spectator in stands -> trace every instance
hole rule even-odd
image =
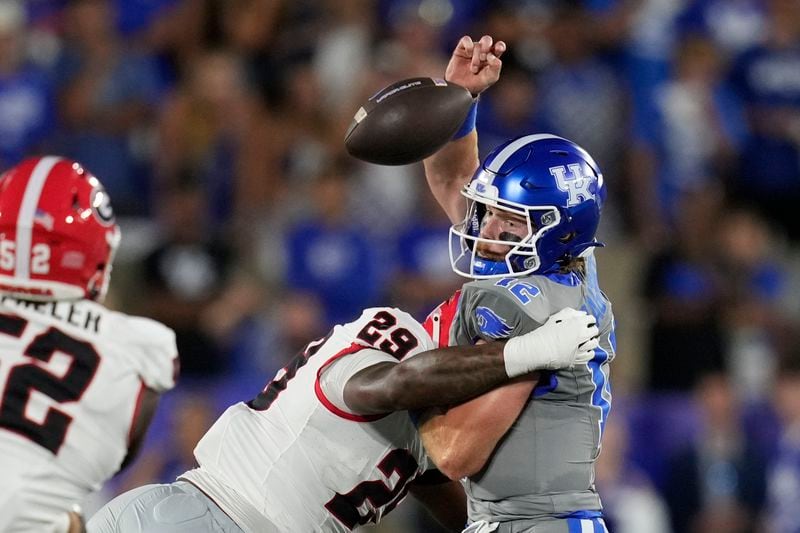
[[[776,453],[771,460],[767,479],[768,501],[767,521],[766,528],[772,533],[796,533],[798,529],[798,509],[800,509],[800,344],[795,337],[794,342],[790,345],[779,366],[774,398],[775,406],[782,421],[782,430]]]
[[[615,533],[667,533],[671,531],[667,506],[655,489],[646,474],[630,461],[628,456],[629,428],[625,412],[616,411],[614,416],[609,418],[604,430],[602,452],[598,459],[596,469],[596,481],[599,492],[603,495],[604,517],[607,527]]]
[[[162,195],[162,237],[153,250],[143,261],[142,270],[143,291],[140,302],[146,315],[163,321],[175,330],[177,344],[181,354],[181,369],[184,376],[196,378],[214,378],[225,372],[227,363],[222,344],[204,319],[208,308],[222,295],[232,274],[234,254],[229,243],[210,230],[205,205],[205,190],[187,173],[182,182],[176,184]]]
[[[590,25],[588,12],[581,2],[555,2],[552,20],[546,32],[553,51],[553,61],[542,70],[538,80],[539,91],[538,106],[540,113],[540,126],[545,131],[571,139],[585,147],[603,167],[605,175],[617,177],[622,160],[620,139],[627,128],[627,111],[621,84],[616,72],[598,59],[596,45],[586,29]],[[608,180],[609,187],[615,188],[615,180]]]
[[[402,231],[396,236],[394,249],[395,261],[397,269],[390,277],[392,304],[407,311],[421,321],[441,302],[441,295],[453,293],[463,285],[463,279],[453,273],[450,262],[448,236],[451,223],[427,189],[419,189],[418,194],[418,214],[410,218]]]
[[[675,222],[677,204],[683,192],[715,182],[732,173],[737,163],[738,149],[742,142],[746,129],[741,102],[723,81],[724,75],[722,60],[712,41],[699,35],[688,35],[677,45],[672,78],[655,87],[654,96],[655,117],[640,129],[637,158],[650,158],[650,162],[636,170],[637,179],[652,179],[657,197],[652,203],[659,206],[659,211],[647,215],[666,221],[671,227]],[[649,170],[653,176],[643,176]]]
[[[56,68],[62,128],[60,141],[63,153],[81,161],[95,173],[106,176],[106,188],[115,199],[118,215],[144,215],[149,213],[150,180],[152,155],[148,141],[161,95],[158,72],[152,58],[132,52],[117,32],[114,7],[110,0],[75,0],[65,8],[65,35],[64,48]]]
[[[743,54],[738,60],[732,75],[733,82],[745,101],[750,132],[742,151],[741,172],[732,184],[736,196],[743,202],[753,203],[769,219],[779,224],[794,241],[800,240],[800,224],[796,224],[796,207],[800,201],[800,135],[800,68],[800,10],[793,0],[768,0],[768,29],[766,42]]]
[[[661,244],[664,248],[649,260],[645,268],[643,292],[647,302],[651,319],[648,343],[649,353],[649,382],[651,389],[659,391],[691,391],[697,377],[710,371],[718,371],[723,367],[726,351],[722,314],[723,290],[715,262],[713,241],[722,204],[720,188],[711,187],[684,193],[681,200],[676,226],[671,240]]]
[[[210,51],[199,56],[191,65],[188,74],[165,103],[160,119],[159,129],[160,139],[156,167],[160,185],[168,189],[182,179],[182,173],[189,172],[198,182],[198,186],[206,192],[204,216],[212,230],[219,231],[232,223],[238,198],[244,185],[257,181],[269,190],[272,172],[268,165],[270,139],[265,137],[264,110],[246,80],[239,57],[224,51]]]
[[[481,156],[488,155],[488,150],[506,140],[533,131],[545,131],[539,117],[540,112],[537,91],[536,73],[528,69],[512,52],[506,52],[503,56],[503,76],[494,87],[481,96],[480,109],[477,118],[477,128],[479,133]]]
[[[46,73],[28,61],[26,55],[26,20],[24,6],[15,0],[4,0],[0,5],[0,169],[4,170],[14,165],[31,153],[43,150],[53,132],[55,124],[54,115],[53,87]]]
[[[767,31],[766,1],[760,0],[691,0],[686,2],[676,22],[676,33],[684,35],[688,33],[702,34],[712,41],[724,58],[734,57],[763,42]]]
[[[376,246],[369,237],[367,229],[352,217],[349,209],[351,193],[351,166],[348,160],[340,160],[335,162],[309,186],[308,196],[313,202],[312,212],[308,218],[299,221],[286,232],[285,251],[286,256],[285,275],[286,284],[293,290],[307,291],[319,298],[325,310],[326,324],[330,325],[351,319],[362,309],[377,304],[384,288],[382,274],[391,271],[391,265],[379,265],[380,256],[374,252]]]
[[[713,531],[725,531],[729,533],[754,533],[765,499],[764,458],[751,437],[743,432],[739,401],[727,375],[721,372],[706,375],[697,381],[695,396],[701,410],[703,422],[700,432],[691,444],[671,457],[666,494],[674,532],[703,533]]]
[[[719,260],[725,302],[724,306],[725,320],[730,340],[728,358],[732,377],[741,397],[752,403],[767,403],[773,385],[778,351],[784,339],[784,334],[792,325],[786,299],[791,293],[789,286],[790,274],[784,266],[785,254],[776,241],[775,234],[762,216],[752,209],[731,207],[723,215],[720,225]]]

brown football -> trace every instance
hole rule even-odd
[[[348,153],[357,158],[372,163],[384,165],[402,165],[417,162],[432,154],[447,143],[458,130],[468,114],[473,98],[467,89],[440,79],[426,78],[410,78],[393,83],[372,96],[356,113],[345,135],[345,143]]]

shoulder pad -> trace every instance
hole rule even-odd
[[[498,280],[482,280],[464,285],[461,308],[460,319],[464,324],[464,329],[475,339],[480,338],[487,340],[506,338],[534,330],[547,320],[548,315],[546,304],[537,300],[542,300],[539,289],[523,281],[523,285],[511,284],[498,284]],[[502,278],[500,281],[513,278]],[[518,291],[512,289],[519,286]]]
[[[464,286],[465,297],[474,298],[476,294],[480,294],[482,298],[494,298],[498,301],[506,302],[506,305],[517,307],[526,315],[543,323],[549,315],[549,300],[539,285],[536,277],[516,278],[504,278],[488,280],[481,280],[469,283]]]
[[[178,366],[178,354],[174,330],[154,320],[142,317],[129,316],[121,313],[114,313],[115,323],[111,331],[120,337],[119,341],[127,344],[126,354],[130,359],[131,364],[136,368],[145,385],[159,392],[168,390],[174,387]]]

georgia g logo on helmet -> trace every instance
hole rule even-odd
[[[109,197],[102,185],[98,182],[92,191],[90,203],[92,211],[98,221],[105,226],[110,226],[114,224],[115,218]]]

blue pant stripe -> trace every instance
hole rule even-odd
[[[567,521],[568,529],[568,533],[582,533],[581,519],[568,518]]]

